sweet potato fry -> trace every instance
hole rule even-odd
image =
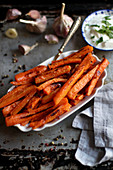
[[[30,122],[33,121],[42,119],[48,114],[56,108],[57,106],[51,107],[53,106],[53,102],[50,103],[45,105],[41,107],[36,110],[36,109],[30,111],[32,112],[25,112],[14,115],[9,116],[5,118],[6,126],[12,126],[18,124],[27,124],[30,120]],[[68,102],[67,98],[64,98],[59,104],[58,106],[66,104],[67,102],[68,104]],[[45,110],[46,109],[48,110]]]
[[[56,94],[53,99],[53,100],[56,106],[63,98],[64,98],[72,87],[81,76],[88,68],[96,62],[96,60],[90,52],[84,59],[80,65],[79,66],[77,70],[67,81],[60,89]]]
[[[86,95],[88,96],[91,95],[91,94],[95,87],[100,77],[105,69],[109,64],[109,62],[105,57],[101,62],[98,69],[97,70],[94,76],[89,84],[88,88],[87,89]]]
[[[71,106],[68,102],[67,104],[63,105],[60,106],[51,113],[50,114],[46,116],[45,121],[46,119],[46,123],[50,122],[55,119],[62,115],[64,113],[68,111],[69,111],[69,110]]]
[[[68,104],[68,99],[67,98],[63,98],[57,106],[55,106],[51,107],[46,110],[42,112],[39,112],[39,114],[33,115],[31,119],[31,123],[32,122],[42,119],[47,115],[53,111],[53,110],[62,105],[64,105]],[[51,102],[52,106],[54,103]],[[48,105],[46,104],[45,104],[46,106]],[[35,110],[34,109],[34,111],[35,111]]]
[[[69,110],[71,106],[68,102],[67,104],[59,106],[59,107],[49,114],[43,119],[42,119],[39,121],[37,121],[31,122],[29,126],[33,128],[34,129],[35,129],[47,123],[52,121],[53,120],[57,118],[63,114],[67,111],[69,111]]]
[[[40,105],[38,108],[34,109],[28,109],[28,112],[32,114],[34,114],[45,110],[49,108],[54,106],[54,104],[52,100],[51,102],[44,104]]]
[[[49,69],[54,69],[54,68],[68,64],[73,64],[71,63],[77,64],[81,63],[82,59],[80,58],[76,58],[72,57],[70,58],[61,60],[61,61],[53,63],[48,65],[49,67]]]
[[[26,124],[25,122],[27,122],[27,123],[33,119],[34,120],[39,118],[40,119],[43,117],[53,109],[51,108],[49,108],[49,109],[45,111],[45,110],[37,114],[31,114],[30,116],[30,112],[25,112],[14,115],[9,116],[5,118],[6,126],[12,126],[17,124],[21,124],[25,123]]]
[[[21,111],[24,107],[34,95],[36,93],[37,89],[33,89],[20,103],[12,110],[10,114],[13,115],[17,114],[17,112],[18,114],[20,110]]]
[[[61,78],[57,77],[59,78],[54,78],[43,83],[36,88],[40,91],[47,87],[48,86],[54,83],[61,82],[65,83],[67,80],[68,79]]]
[[[42,66],[38,66],[31,69],[27,71],[20,73],[16,75],[15,74],[15,79],[17,82],[22,81],[28,81],[26,80],[30,81],[31,79],[31,82],[33,78],[39,74],[40,74],[45,71],[47,70],[47,66],[46,66],[40,65]]]
[[[1,98],[0,99],[0,106],[2,102],[3,102],[8,98],[10,98],[10,96],[15,95],[20,92],[21,92],[26,88],[30,86],[31,85],[26,84],[28,85],[23,85],[16,87],[12,90],[10,91]]]
[[[54,63],[60,62],[65,59],[68,59],[72,57],[75,58],[79,58],[83,59],[88,53],[92,53],[93,51],[93,47],[88,45],[81,48],[81,49],[76,52],[73,53],[62,59],[58,60],[56,60],[52,61],[52,65]]]
[[[37,105],[41,99],[42,98],[38,97],[34,96],[34,100],[32,102],[32,108],[33,110],[36,106],[37,108]]]
[[[34,95],[36,96],[32,96],[34,97],[32,98],[31,99],[25,107],[26,110],[30,108],[32,108],[32,109],[37,107],[37,106],[41,99],[43,95],[44,94],[38,92]]]
[[[74,100],[70,100],[70,104],[73,106],[75,106],[86,96],[83,94],[79,94]]]
[[[43,89],[44,94],[48,95],[56,89],[57,88],[62,86],[58,83],[54,84],[51,84]]]
[[[41,119],[41,120],[29,123],[31,124],[28,126],[33,128],[31,129],[35,129],[40,127],[44,125],[45,123],[46,125],[46,123],[45,119]]]
[[[97,65],[92,69],[79,80],[70,90],[67,95],[68,98],[71,99],[75,99],[76,96],[79,91],[85,87],[87,83],[91,80],[99,66],[100,65]]]
[[[22,101],[20,100],[21,101],[17,101],[3,108],[2,111],[4,117],[8,116],[13,109]]]
[[[54,103],[53,102],[49,102],[49,103],[42,105],[41,106],[37,108],[32,110],[33,109],[28,109],[28,110],[18,114],[14,114],[10,116],[9,116],[12,120],[12,118],[15,119],[13,118],[18,119],[20,119],[30,117],[31,120],[31,117],[29,116],[32,116],[36,114],[37,112],[39,114],[44,111],[47,111],[48,108],[48,111],[50,107],[51,109],[54,105],[53,106]]]
[[[44,82],[48,80],[59,76],[70,72],[71,68],[71,66],[67,65],[65,66],[53,69],[52,70],[51,74],[49,70],[48,73],[46,70],[46,74],[39,76],[35,78],[35,82],[36,84]]]
[[[60,87],[58,88],[52,92],[48,95],[44,96],[41,101],[42,105],[43,104],[50,102],[58,91],[59,91]]]
[[[19,116],[18,115],[20,114],[16,114],[16,115],[9,116],[5,118],[5,122],[7,127],[10,126],[14,126],[14,125],[23,123],[27,121],[28,122],[29,122],[31,118],[29,117],[22,117],[18,118]],[[21,116],[22,116],[22,115],[21,114]]]
[[[81,95],[80,93],[77,97],[78,100],[82,100],[85,96],[83,93]]]
[[[13,90],[10,92],[9,93],[11,94],[5,94],[8,95],[8,97],[6,96],[7,97],[3,96],[3,98],[1,98],[0,108],[7,106],[16,101],[23,97],[29,93],[34,89],[36,89],[36,86],[34,85],[32,85],[26,88],[27,89],[19,90],[21,89],[17,90],[18,89],[14,90],[17,92],[14,93],[12,92]],[[6,100],[3,99],[4,97],[5,99]]]
[[[56,106],[55,107],[53,101],[46,104],[42,105],[36,109],[31,110],[30,109],[28,113],[23,113],[19,114],[19,117],[17,118],[31,116],[33,117],[30,117],[30,121],[40,120],[40,119],[45,117],[45,115],[46,115],[61,105],[64,105],[68,103],[68,99],[67,98],[63,98],[60,103]]]
[[[31,78],[30,80],[20,81],[19,82],[15,81],[10,82],[11,84],[17,86],[27,84],[31,84],[32,82]]]

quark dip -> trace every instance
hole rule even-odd
[[[98,14],[100,15],[95,15],[91,18],[90,22],[86,23],[84,29],[84,33],[86,40],[89,44],[91,44],[97,48],[109,50],[109,49],[113,49],[113,17],[112,15]]]

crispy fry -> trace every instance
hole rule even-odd
[[[67,80],[68,79],[61,78],[57,77],[59,78],[54,78],[43,83],[36,88],[40,91],[41,90],[42,90],[48,86],[54,83],[61,82],[66,82]]]
[[[36,109],[32,110],[28,111],[30,112],[25,112],[14,115],[9,116],[5,118],[6,126],[12,126],[18,124],[26,124],[32,121],[43,119],[45,116],[51,112],[57,107],[61,105],[63,105],[67,103],[68,103],[68,102],[67,98],[64,98],[59,104],[58,106],[53,106],[54,103],[53,102],[46,104],[42,106],[41,105],[39,109],[38,107],[36,111]]]
[[[46,70],[46,74],[39,76],[35,78],[35,82],[36,84],[44,82],[51,79],[59,76],[70,72],[71,68],[71,66],[67,65],[65,66],[53,69],[51,73],[50,70],[48,73]]]
[[[62,86],[58,83],[54,84],[51,84],[43,89],[44,94],[48,95],[56,89],[57,88]]]
[[[45,119],[41,119],[41,120],[29,123],[31,124],[28,126],[33,128],[31,129],[35,129],[40,127],[44,125],[45,123],[46,125],[46,123]]]
[[[92,69],[79,80],[70,90],[67,95],[69,99],[75,99],[76,96],[79,91],[84,88],[87,83],[91,80],[99,66],[100,65],[97,65]]]
[[[47,115],[45,119],[46,119],[46,123],[50,122],[55,119],[59,117],[57,116],[60,116],[64,113],[68,111],[69,111],[69,110],[71,106],[69,103],[65,104],[60,106],[51,113],[48,115]]]
[[[42,105],[38,108],[37,109],[29,110],[29,113],[25,113],[24,116],[24,117],[27,116],[32,116],[30,119],[30,121],[40,120],[40,119],[45,117],[45,115],[46,115],[61,105],[64,105],[68,103],[68,99],[67,98],[63,98],[60,103],[56,106],[55,107],[53,101],[46,104]],[[23,116],[22,114],[21,116]]]
[[[84,59],[80,65],[79,66],[77,70],[67,81],[60,89],[56,94],[53,99],[53,100],[56,106],[63,98],[64,98],[72,87],[81,76],[88,68],[96,62],[95,56],[94,58],[90,52]]]
[[[37,105],[41,99],[42,98],[38,97],[35,96],[33,101],[32,102],[32,108],[33,110],[36,106],[37,108]]]
[[[88,53],[92,53],[93,51],[93,47],[88,45],[81,48],[81,49],[76,52],[73,53],[69,55],[63,59],[57,60],[52,61],[52,65],[54,63],[60,62],[65,59],[66,60],[72,57],[75,58],[82,58],[83,59]]]
[[[77,64],[81,63],[82,59],[80,58],[75,58],[72,56],[71,58],[65,59],[65,58],[62,60],[58,62],[52,63],[54,64],[49,64],[48,67],[49,65],[49,69],[54,69],[54,68],[68,64],[72,64],[73,63]]]
[[[14,125],[23,123],[27,121],[28,122],[29,122],[31,118],[29,117],[21,117],[17,116],[20,114],[16,114],[16,115],[9,116],[5,118],[5,122],[7,127],[9,126],[13,126]],[[21,116],[22,116],[22,115],[21,114]],[[19,118],[18,119],[18,117],[19,117]]]
[[[53,107],[54,105],[54,103],[53,102],[49,102],[49,103],[42,105],[36,109],[31,110],[33,109],[29,109],[25,112],[20,113],[16,115],[14,114],[10,116],[11,120],[12,118],[15,119],[13,118],[18,119],[25,118],[26,116],[26,118],[30,116],[37,114],[36,113],[40,114],[39,113],[47,110],[48,109]],[[30,118],[31,120],[31,117]]]
[[[26,109],[32,108],[32,109],[37,107],[37,106],[41,99],[43,95],[41,92],[39,95],[38,91],[35,95],[35,97],[34,95],[32,99],[31,97],[31,99],[28,103],[25,108]]]
[[[50,102],[53,98],[55,94],[59,91],[60,87],[58,88],[52,92],[48,95],[44,96],[41,101],[42,105],[43,104]]]
[[[2,96],[4,97],[0,99],[1,100],[0,107],[1,108],[9,105],[14,102],[18,100],[26,95],[34,89],[36,89],[36,86],[34,85],[32,85],[30,86],[25,89],[20,88],[22,89],[21,90],[19,89],[20,90],[15,89],[15,93],[12,89],[11,93],[10,91],[8,95],[7,93],[6,96]]]
[[[34,80],[29,79],[31,80],[19,81],[20,82],[15,81],[9,82],[12,84],[16,86],[27,84],[32,84],[30,83]]]
[[[70,100],[70,104],[73,106],[75,106],[86,96],[83,94],[79,94],[74,100]]]
[[[51,102],[44,104],[40,105],[38,108],[34,109],[28,109],[28,111],[30,114],[34,114],[45,110],[49,108],[54,106],[54,104],[52,100]]]
[[[96,85],[98,81],[98,80],[107,66],[109,65],[109,62],[105,57],[101,62],[98,69],[97,70],[89,85],[87,89],[86,95],[88,96],[91,95],[92,92]]]
[[[20,73],[16,75],[15,74],[15,79],[17,82],[22,81],[20,82],[24,81],[28,81],[26,80],[30,81],[31,79],[31,82],[33,78],[37,76],[37,75],[42,73],[43,72],[47,70],[47,66],[40,65],[42,66],[38,66],[31,69],[27,71]]]
[[[26,88],[30,86],[31,85],[26,84],[28,85],[23,85],[16,87],[12,88],[14,89],[10,91],[1,98],[0,99],[0,104],[3,102],[8,98],[10,98],[11,95],[15,95],[20,92],[21,92]],[[0,106],[0,108],[1,108],[1,107]]]
[[[39,127],[44,125],[44,124],[48,123],[57,118],[63,114],[67,111],[69,111],[69,110],[71,106],[68,102],[67,104],[59,106],[59,107],[45,117],[45,118],[38,121],[31,122],[29,126],[33,128],[34,129],[39,128]]]
[[[22,101],[20,100],[21,101],[17,101],[3,108],[2,111],[4,117],[8,116],[13,109]]]
[[[17,112],[18,114],[20,110],[21,111],[24,107],[34,95],[36,93],[37,89],[34,88],[21,102],[12,110],[10,114],[13,115],[17,114]]]
[[[30,112],[25,112],[18,114],[9,116],[5,118],[6,126],[12,126],[17,124],[21,124],[25,123],[26,124],[25,122],[27,122],[27,123],[32,120],[38,119],[39,118],[40,119],[45,116],[45,115],[51,111],[52,111],[52,108],[47,108],[49,109],[45,111],[45,110],[37,114],[33,114]]]

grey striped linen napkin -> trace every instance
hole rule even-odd
[[[74,119],[72,125],[74,128],[78,128],[82,130],[81,133],[77,149],[75,154],[75,158],[84,165],[90,166],[94,166],[113,158],[113,82],[112,82],[105,85],[99,90],[94,99],[94,105],[88,108],[77,115]]]

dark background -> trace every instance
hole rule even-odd
[[[13,7],[14,8],[21,8],[21,10],[23,9],[24,11],[29,9],[28,8],[32,9],[31,8],[31,7],[35,9],[42,10],[56,10],[61,9],[61,5],[63,1],[66,4],[65,11],[68,12],[68,11],[73,13],[74,11],[77,14],[86,14],[88,11],[89,13],[95,10],[104,9],[108,8],[109,9],[113,8],[113,1],[111,0],[79,0],[64,0],[66,1],[56,0],[50,1],[40,0],[42,1],[36,0],[22,0],[24,1],[18,0],[0,0],[0,12],[4,6],[4,12],[5,10],[5,9]]]

